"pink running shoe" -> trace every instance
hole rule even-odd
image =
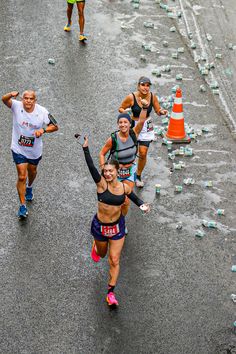
[[[115,294],[112,292],[111,292],[107,294],[106,300],[109,306],[115,305],[117,306],[119,305],[117,299],[116,301]]]
[[[92,258],[94,262],[99,262],[101,257],[96,253],[95,245],[96,247],[95,242],[94,240],[92,247],[91,255],[91,259]]]

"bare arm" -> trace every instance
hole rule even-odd
[[[36,137],[37,138],[41,136],[45,133],[51,133],[58,130],[59,129],[58,125],[56,125],[49,123],[46,128],[40,128],[40,129],[35,131],[34,134]]]
[[[148,103],[145,99],[141,99],[142,109],[138,119],[137,123],[133,129],[137,137],[139,135],[147,118],[147,109]]]
[[[124,113],[126,109],[131,107],[133,104],[133,97],[131,93],[130,95],[126,96],[122,103],[121,104],[120,108],[119,106],[119,111],[120,113]]]
[[[111,136],[106,142],[105,144],[100,151],[99,155],[99,159],[100,167],[102,167],[104,165],[105,161],[105,157],[108,152],[112,149],[112,141]]]
[[[10,92],[2,96],[2,100],[5,105],[9,108],[11,108],[12,104],[12,98],[16,98],[19,94],[19,92],[17,91],[13,91],[11,92]]]
[[[160,106],[158,99],[156,95],[153,95],[153,106],[156,113],[156,114],[160,116],[161,115],[166,115],[168,112],[168,110],[162,109]]]

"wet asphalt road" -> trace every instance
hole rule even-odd
[[[173,20],[152,0],[142,1],[139,9],[135,11],[130,1],[97,1],[86,5],[86,30],[89,35],[88,45],[79,45],[75,12],[72,33],[64,33],[66,5],[61,1],[45,2],[3,0],[0,4],[1,55],[1,95],[15,89],[21,92],[30,86],[37,91],[39,103],[46,107],[59,119],[60,131],[44,138],[44,155],[35,185],[35,199],[29,207],[29,219],[24,223],[19,223],[16,217],[18,202],[15,187],[16,175],[10,152],[11,128],[11,111],[1,105],[0,153],[1,203],[0,261],[1,267],[1,313],[0,352],[4,354],[22,353],[119,353],[202,354],[233,353],[236,346],[232,325],[236,318],[235,307],[229,295],[236,292],[235,277],[231,270],[232,264],[236,264],[235,233],[235,193],[236,175],[233,124],[223,111],[219,96],[214,96],[208,87],[206,93],[199,93],[199,86],[206,83],[199,73],[185,32],[186,26],[183,19]],[[191,143],[194,153],[193,157],[183,157],[187,168],[170,174],[171,162],[160,138],[152,144],[144,177],[146,184],[144,190],[138,193],[153,206],[151,213],[144,217],[134,205],[127,218],[129,233],[122,256],[120,277],[116,292],[120,303],[119,311],[110,311],[104,302],[108,268],[106,260],[95,266],[89,256],[91,247],[90,222],[96,208],[95,186],[88,174],[81,149],[73,137],[74,133],[85,129],[90,131],[90,148],[96,162],[100,147],[116,126],[117,109],[123,97],[134,89],[138,78],[143,74],[153,77],[153,91],[166,96],[171,94],[171,88],[177,83],[174,76],[181,72],[184,78],[182,84],[185,121],[197,130],[206,125],[211,131]],[[191,6],[191,2],[169,1],[172,6],[183,6],[196,42],[197,37],[191,23],[197,23],[203,32],[207,32],[210,18],[213,38],[222,48],[230,39],[235,27],[223,22],[225,16],[232,21],[235,5],[233,0],[220,12],[221,1],[199,1],[198,8]],[[227,85],[234,85],[235,51],[228,53],[224,46],[224,57],[214,73],[218,78],[221,66],[228,68],[224,61],[230,60],[232,76],[226,78]],[[195,230],[201,228],[201,219],[215,219],[219,227],[215,230],[205,230],[206,236],[202,239],[194,238]],[[174,185],[182,183],[184,177],[193,177],[196,181],[193,186],[185,186],[181,194],[174,194]],[[172,71],[159,78],[151,75],[152,69],[170,63]],[[175,49],[183,46],[185,51],[178,60],[172,59],[171,54]],[[161,196],[157,199],[154,186],[157,182],[162,185]],[[144,29],[143,21],[154,21],[155,29]],[[226,216],[220,217],[215,215],[216,208],[224,208]],[[145,52],[142,43],[152,43],[152,52]],[[207,180],[213,180],[213,188],[206,189],[203,183]],[[225,32],[218,31],[218,21],[222,21]],[[182,230],[176,230],[176,224],[181,220],[183,224]],[[48,58],[55,58],[55,66],[48,65]],[[177,25],[177,33],[171,33],[168,28]],[[168,48],[162,48],[163,39],[169,42]],[[217,17],[212,13],[213,5],[217,5]],[[191,15],[191,8],[199,13],[195,18]],[[231,107],[230,99],[226,97],[227,105]],[[155,123],[160,125],[160,119],[155,118]],[[146,62],[139,60],[145,54]]]

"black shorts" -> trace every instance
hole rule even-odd
[[[145,146],[149,148],[150,144],[152,141],[153,140],[147,141],[138,140],[138,145],[143,146]]]
[[[95,240],[108,242],[109,238],[111,240],[118,240],[124,237],[125,235],[125,219],[123,215],[121,215],[119,219],[115,222],[106,224],[105,223],[101,223],[96,214],[95,214],[92,221],[91,228],[91,233],[93,236]],[[102,231],[102,227],[106,229],[107,228],[112,228],[112,226],[116,227],[117,229],[116,233],[111,235],[107,234],[105,235]]]

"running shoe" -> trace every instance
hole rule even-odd
[[[25,219],[27,217],[28,213],[27,209],[25,205],[20,205],[20,207],[18,213],[18,218],[21,219]]]
[[[35,198],[34,197],[32,190],[32,186],[31,188],[27,187],[26,190],[25,197],[26,201],[31,201]]]
[[[83,41],[87,40],[87,38],[85,34],[80,34],[79,37],[79,41]]]
[[[117,299],[115,298],[115,294],[113,292],[109,292],[107,295],[106,300],[109,306],[114,306],[114,305],[118,306],[119,305]]]
[[[67,23],[65,27],[64,26],[64,31],[69,32],[71,31],[71,27],[72,21],[71,23]]]
[[[144,182],[138,179],[136,181],[136,187],[141,188],[145,187],[144,186]]]
[[[95,246],[95,241],[94,241],[92,246],[91,257],[92,258],[94,262],[99,262],[101,257],[97,254],[95,247],[96,245]]]
[[[128,233],[128,229],[129,228],[125,227],[125,235],[129,234]]]

